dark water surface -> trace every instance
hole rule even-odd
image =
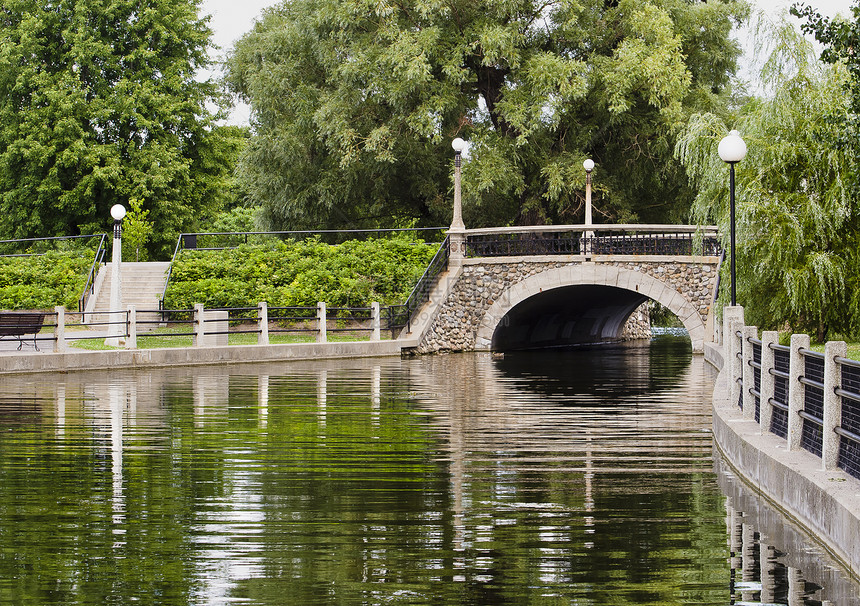
[[[759,532],[738,508],[755,509],[743,496],[726,497],[717,479],[731,482],[730,472],[715,473],[710,434],[711,381],[700,358],[691,359],[688,342],[662,338],[645,347],[511,354],[500,360],[481,354],[385,359],[4,377],[0,386],[0,604],[261,604],[728,604],[767,598],[778,603],[819,604],[828,590],[793,573],[778,576],[784,553],[800,551],[820,562],[816,547],[759,545]],[[856,603],[856,588],[848,582],[834,603]]]

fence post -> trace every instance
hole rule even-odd
[[[800,381],[805,372],[805,365],[804,358],[800,351],[802,349],[808,349],[810,345],[810,337],[806,334],[791,334],[790,364],[788,388],[788,403],[789,407],[788,422],[788,444],[789,450],[800,450],[801,444],[803,421],[799,414],[804,409],[805,387]]]
[[[742,367],[743,387],[743,418],[750,420],[755,420],[755,397],[751,392],[754,388],[755,384],[754,377],[755,370],[752,364],[754,358],[753,353],[753,344],[750,339],[756,339],[758,335],[757,327],[753,326],[745,326],[742,331],[742,345],[743,363]]]
[[[723,314],[724,328],[723,332],[724,352],[725,357],[724,364],[729,368],[729,384],[730,401],[733,406],[737,406],[741,397],[741,386],[738,381],[742,376],[742,363],[738,355],[741,351],[741,340],[736,336],[736,332],[742,329],[744,322],[744,311],[742,306],[729,306],[724,308]]]
[[[377,302],[371,302],[371,324],[372,330],[371,337],[371,341],[381,341],[381,315],[380,304]]]
[[[67,345],[65,337],[65,308],[62,306],[55,306],[56,320],[56,326],[54,332],[54,344],[53,351],[59,353],[63,353],[67,351]]]
[[[318,302],[317,309],[317,343],[327,343],[327,321],[326,302]]]
[[[263,301],[258,303],[258,345],[269,345],[268,318],[268,313],[267,302]]]
[[[203,345],[205,332],[204,325],[204,304],[194,304],[194,328],[193,347],[200,347]]]
[[[760,388],[760,421],[761,433],[766,433],[770,431],[773,411],[773,407],[770,401],[775,395],[775,377],[770,373],[775,367],[775,356],[774,351],[770,346],[778,343],[778,331],[763,331],[762,336]]]
[[[840,437],[834,430],[841,425],[842,408],[841,397],[836,394],[835,390],[841,387],[841,365],[835,361],[835,357],[847,357],[847,344],[842,341],[830,341],[825,344],[823,432],[822,461],[824,470],[834,470],[838,468]]]
[[[136,308],[133,304],[128,307],[128,314],[127,335],[125,345],[125,349],[137,349],[137,337],[136,314]]]

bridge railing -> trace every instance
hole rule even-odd
[[[756,327],[744,326],[742,320],[735,319],[725,332],[724,350],[731,374],[732,402],[742,410],[744,417],[760,424],[763,433],[770,433],[784,440],[787,450],[805,450],[821,460],[823,469],[831,470],[840,469],[860,480],[860,362],[847,358],[847,346],[843,341],[826,342],[823,353],[810,349],[810,336],[799,334],[791,335],[791,346],[779,345],[776,331],[764,331],[759,339]]]
[[[717,228],[712,226],[662,225],[638,225],[619,224],[615,225],[588,225],[530,226],[466,230],[466,257],[480,257],[550,255],[647,255],[670,256],[719,256],[721,251]]]

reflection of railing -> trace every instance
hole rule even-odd
[[[744,412],[744,416],[761,424],[762,430],[785,439],[789,450],[804,450],[823,460],[825,468],[842,470],[860,480],[860,362],[845,358],[846,346],[844,342],[828,342],[824,354],[809,349],[809,335],[793,335],[790,347],[777,344],[777,332],[765,331],[759,340],[755,327],[744,327],[741,322],[735,321],[726,341],[727,364],[736,358],[739,362],[732,366],[731,384],[738,385],[735,402]]]
[[[466,230],[466,257],[479,257],[547,255],[632,255],[689,256],[693,255],[720,256],[721,248],[716,228],[678,225],[569,225],[565,226],[536,226]]]
[[[387,328],[393,331],[404,327],[409,328],[414,314],[429,298],[430,292],[440,274],[447,269],[449,254],[449,240],[447,237],[439,248],[422,276],[416,285],[405,303],[401,305],[393,305],[388,307]]]

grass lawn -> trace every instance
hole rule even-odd
[[[194,329],[189,325],[183,325],[157,329],[150,332],[139,334],[137,340],[137,349],[151,349],[193,347],[193,337],[189,334]],[[269,344],[316,343],[316,335],[312,332],[274,332],[278,328],[271,328],[269,335]],[[333,332],[329,330],[327,337],[328,342],[341,342],[370,341],[370,331],[355,331]],[[125,349],[121,346],[117,347],[105,345],[104,338],[74,340],[70,345],[76,348],[95,351]],[[256,345],[258,337],[256,332],[231,332],[228,336],[228,345]],[[382,331],[382,339],[387,340],[390,336],[390,331]]]

